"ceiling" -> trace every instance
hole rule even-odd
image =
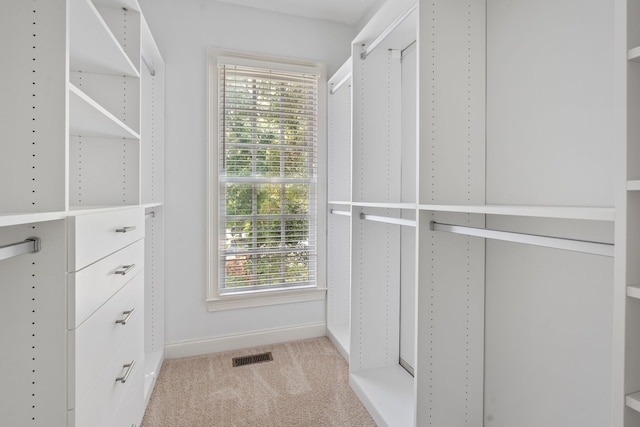
[[[381,1],[379,0],[216,0],[220,2],[293,15],[313,18],[337,22],[352,25],[356,24],[375,6]]]

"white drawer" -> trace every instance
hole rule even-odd
[[[136,329],[138,323],[143,322],[144,316],[144,274],[139,274],[128,283],[82,324],[79,328],[68,333],[69,357],[69,374],[68,401],[69,409],[73,409],[87,392],[113,354],[129,333]]]
[[[134,328],[109,360],[105,367],[91,386],[88,392],[79,402],[78,406],[68,412],[68,427],[96,427],[107,426],[114,415],[123,397],[138,374],[143,376],[144,370],[144,350],[143,321],[133,323]],[[129,373],[125,383],[119,380]]]
[[[100,259],[144,237],[145,232],[144,209],[138,208],[133,208],[109,212],[77,215],[69,218],[68,235],[68,272],[75,272]]]
[[[132,380],[126,393],[123,397],[117,410],[109,425],[111,427],[139,427],[143,417],[145,408],[144,403],[144,373],[141,368]]]
[[[69,299],[68,318],[68,329],[75,329],[130,280],[144,270],[144,238],[103,259],[75,273],[68,274],[68,293]]]

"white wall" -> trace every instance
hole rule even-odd
[[[203,0],[139,0],[143,11],[166,63],[166,194],[165,198],[166,256],[166,343],[171,344],[267,330],[322,323],[326,320],[325,302],[321,301],[209,313],[205,303],[206,291],[205,227],[206,223],[206,48],[214,46],[325,62],[330,77],[350,55],[350,44],[357,29],[324,21],[296,17]]]

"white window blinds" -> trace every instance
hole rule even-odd
[[[317,265],[317,154],[318,76],[312,73],[291,72],[274,69],[222,64],[218,66],[219,88],[219,179],[220,235],[219,250],[220,293],[277,288],[315,286]]]

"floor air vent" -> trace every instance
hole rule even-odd
[[[233,367],[243,366],[246,365],[265,362],[274,360],[271,351],[266,353],[246,356],[240,357],[236,357],[232,359]]]

